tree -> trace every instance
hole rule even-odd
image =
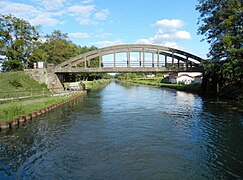
[[[46,59],[48,63],[58,64],[67,60],[79,54],[79,47],[75,44],[71,42],[68,38],[67,34],[63,34],[62,32],[58,30],[54,30],[51,35],[46,35],[45,38],[46,40],[40,48],[45,51],[47,55],[47,59]]]
[[[220,85],[219,90],[231,84],[243,85],[243,75],[243,0],[199,0],[199,4],[196,8],[200,13],[199,23],[200,25],[198,33],[205,36],[208,43],[210,43],[210,50],[208,56],[212,61],[206,65],[206,74],[208,71],[209,80],[214,82],[216,76],[217,83]],[[211,68],[216,67],[218,68]]]
[[[230,59],[236,59],[240,57],[242,58],[243,48],[243,4],[242,0],[199,0],[200,5],[198,5],[196,9],[201,13],[200,18],[201,25],[198,32],[201,34],[206,36],[207,41],[211,44],[211,48],[209,54],[209,56],[218,61],[223,60]]]
[[[3,70],[7,71],[12,70],[19,70],[23,69],[26,64],[26,67],[28,63],[28,59],[31,55],[33,50],[34,43],[36,43],[39,37],[38,30],[37,32],[37,27],[32,26],[30,23],[22,19],[20,19],[11,15],[0,15],[0,50],[4,52],[5,52],[8,61],[5,61],[3,65]]]
[[[38,42],[33,50],[33,51],[29,59],[29,67],[32,68],[33,68],[33,63],[40,62],[46,62],[48,58],[48,55],[43,48],[43,44],[40,42]]]

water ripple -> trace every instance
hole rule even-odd
[[[142,86],[122,86],[118,84],[112,83],[101,91],[93,92],[86,98],[73,102],[37,118],[30,123],[4,135],[0,135],[0,179],[7,179],[122,179],[238,179],[243,178],[243,139],[242,114],[235,111],[227,111],[225,104],[212,102],[202,99],[196,95],[172,90]]]

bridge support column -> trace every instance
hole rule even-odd
[[[103,60],[102,59],[102,55],[100,53],[99,58],[99,68],[103,67],[102,63],[103,64],[102,62]]]
[[[130,67],[130,49],[128,49],[127,54],[127,67]]]
[[[172,51],[172,67],[174,64],[174,51]]]
[[[86,69],[87,67],[87,61],[85,56],[84,58],[84,65]]]
[[[152,67],[154,67],[154,53],[152,53]]]
[[[186,57],[186,70],[188,70],[188,57]]]
[[[116,67],[116,52],[114,50],[114,67]]]
[[[141,67],[142,63],[142,55],[140,51],[139,53],[139,67]]]
[[[167,56],[165,54],[165,67],[167,67]]]
[[[159,60],[160,62],[159,53],[159,49],[157,49],[157,67],[159,67]]]
[[[145,48],[143,48],[143,67],[145,67]]]

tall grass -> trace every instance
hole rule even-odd
[[[1,122],[5,121],[9,121],[14,118],[20,116],[28,114],[41,109],[46,108],[50,106],[59,102],[63,102],[63,101],[67,100],[68,97],[66,96],[62,97],[49,97],[37,98],[26,100],[20,100],[8,102],[1,103],[0,106],[0,120]]]
[[[88,81],[84,81],[84,82],[86,86],[86,88],[92,89],[93,90],[98,88],[103,87],[110,83],[111,81],[111,79],[98,79],[100,80]]]

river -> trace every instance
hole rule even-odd
[[[126,85],[113,82],[101,90],[92,92],[85,97],[81,98],[49,112],[14,130],[0,133],[0,179],[239,179],[243,178],[243,114],[229,107],[225,104],[203,99],[197,95],[173,90],[146,86]]]

